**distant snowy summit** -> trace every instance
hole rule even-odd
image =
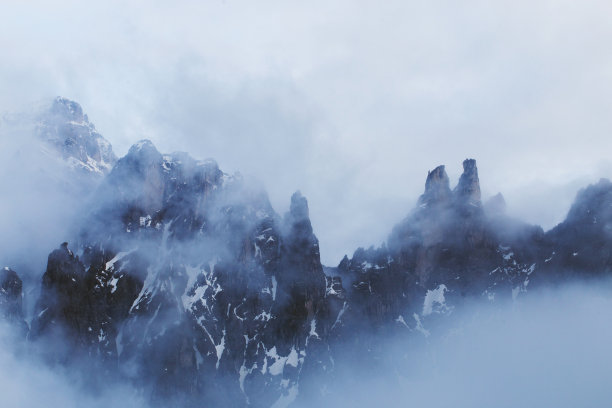
[[[37,135],[51,147],[55,149],[72,169],[101,176],[106,175],[112,168],[117,160],[111,145],[95,128],[94,124],[90,122],[87,115],[83,113],[83,109],[77,102],[61,97],[56,97],[47,111],[42,111],[37,121]]]
[[[3,114],[0,120],[0,131],[5,141],[5,154],[9,154],[21,163],[28,162],[31,168],[38,167],[41,172],[52,173],[52,177],[56,179],[76,178],[80,181],[100,181],[112,168],[117,160],[109,141],[98,132],[79,103],[60,96],[53,99],[48,99],[29,106],[17,112]],[[68,169],[68,173],[63,172]]]
[[[9,198],[3,202],[3,217],[0,221],[0,230],[15,238],[4,241],[0,252],[2,263],[7,263],[22,271],[26,262],[29,268],[40,269],[48,248],[63,240],[67,230],[77,224],[76,215],[84,213],[88,204],[87,200],[96,190],[115,164],[117,160],[110,143],[96,129],[78,103],[62,97],[56,97],[14,108],[13,112],[0,112],[0,158],[4,171],[0,181],[0,189]]]

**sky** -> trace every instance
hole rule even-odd
[[[120,157],[138,140],[148,137],[162,152],[187,151],[197,158],[215,157],[223,171],[255,177],[265,185],[274,208],[281,214],[288,210],[291,193],[299,189],[308,198],[313,226],[320,240],[323,263],[333,265],[360,246],[379,245],[397,222],[407,215],[422,192],[428,170],[445,163],[453,187],[466,157],[477,159],[484,199],[502,191],[511,215],[550,228],[563,219],[578,189],[603,177],[612,178],[612,27],[609,23],[612,4],[606,1],[393,1],[312,1],[308,2],[184,1],[26,2],[3,0],[0,6],[0,111],[15,111],[36,101],[60,95],[77,100]]]

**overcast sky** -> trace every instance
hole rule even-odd
[[[235,1],[181,2],[175,1],[29,2],[3,0],[0,6],[0,109],[9,111],[44,98],[61,95],[78,101],[120,157],[138,139],[149,138],[164,152],[183,150],[198,158],[215,157],[223,170],[258,177],[265,185],[278,213],[287,211],[291,192],[299,189],[308,197],[313,225],[320,239],[323,262],[335,265],[344,253],[384,241],[391,228],[413,208],[429,169],[445,163],[453,186],[458,179],[463,158],[477,158],[484,198],[502,191],[512,214],[548,228],[562,220],[579,187],[612,175],[612,4],[608,1],[349,1],[269,2]]]

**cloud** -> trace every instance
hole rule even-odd
[[[593,181],[610,176],[611,122],[606,108],[611,105],[610,56],[607,50],[612,31],[607,19],[611,6],[605,1],[563,2],[534,1],[468,2],[349,1],[294,3],[228,1],[167,3],[134,1],[87,4],[67,0],[58,2],[5,2],[0,20],[2,94],[0,108],[11,109],[25,102],[59,94],[78,100],[121,156],[134,141],[149,136],[163,151],[188,150],[196,157],[214,156],[225,171],[250,173],[265,182],[276,210],[286,211],[291,193],[299,188],[309,198],[312,217],[326,263],[335,264],[345,252],[384,240],[392,225],[411,209],[422,190],[427,169],[446,163],[452,181],[458,178],[463,158],[477,158],[484,193],[504,192],[511,212],[549,228],[561,220],[575,192],[575,180]],[[549,199],[545,211],[539,203],[524,205],[525,188],[539,190]]]
[[[567,407],[604,407],[609,399],[608,380],[612,359],[608,351],[612,333],[608,323],[612,304],[610,281],[559,287],[555,289],[530,293],[515,303],[487,304],[478,303],[454,309],[436,328],[437,333],[419,343],[402,337],[385,341],[378,349],[384,351],[377,361],[379,367],[362,367],[355,358],[348,366],[340,366],[338,381],[329,385],[323,406],[351,406],[360,407],[377,406],[400,407],[410,406],[445,407],[539,407],[544,406]],[[421,336],[415,331],[412,336]]]
[[[15,339],[11,338],[12,328],[2,323],[0,327],[0,380],[0,405],[10,407],[36,408],[43,406],[59,406],[69,408],[99,408],[111,406],[147,407],[143,399],[137,395],[134,389],[128,386],[116,384],[114,380],[108,378],[103,390],[93,391],[83,383],[81,374],[76,370],[72,372],[59,366],[52,367],[38,360],[33,352],[26,353],[26,349],[23,344],[14,344]]]

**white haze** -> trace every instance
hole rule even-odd
[[[118,385],[112,377],[107,379],[107,385],[104,389],[93,393],[81,384],[78,372],[69,372],[59,367],[52,368],[28,353],[24,354],[25,349],[21,340],[15,347],[11,338],[15,328],[0,324],[0,394],[0,406],[5,407],[34,408],[47,407],[80,408],[130,407],[137,408],[147,406],[129,385]],[[16,349],[19,354],[14,354]]]
[[[77,221],[83,212],[83,205],[87,197],[83,193],[81,176],[71,170],[59,153],[36,137],[32,119],[14,118],[0,123],[0,138],[2,145],[0,152],[0,190],[2,194],[0,209],[0,265],[13,267],[24,280],[29,279],[39,280],[46,266],[47,255],[62,242],[69,239],[71,229],[76,227]]]
[[[612,356],[610,345],[612,341],[612,287],[608,281],[562,287],[551,290],[530,293],[514,302],[487,305],[480,303],[454,310],[437,330],[445,335],[430,335],[419,347],[413,342],[382,340],[386,363],[381,371],[397,373],[391,380],[387,377],[383,378],[362,367],[348,368],[340,374],[340,386],[328,390],[325,407],[349,406],[354,407],[418,407],[439,408],[462,407],[484,408],[547,407],[608,407],[611,398]],[[423,337],[416,330],[413,335]]]
[[[137,140],[149,136],[163,151],[188,150],[196,157],[215,157],[225,171],[252,174],[265,182],[276,210],[286,211],[291,193],[298,188],[308,197],[325,264],[336,264],[344,252],[383,241],[393,224],[411,209],[422,190],[427,169],[446,163],[452,181],[458,178],[465,157],[477,158],[485,196],[504,191],[512,214],[547,228],[562,220],[578,186],[611,176],[612,92],[610,3],[602,0],[570,1],[374,1],[249,2],[245,1],[176,2],[158,1],[52,2],[3,0],[0,15],[0,108],[4,110],[42,98],[61,95],[80,101],[100,131],[111,141],[120,157]]]
[[[424,406],[432,408],[469,407],[559,407],[606,407],[612,395],[608,382],[612,374],[612,354],[608,351],[612,340],[612,286],[607,281],[571,285],[527,294],[516,301],[484,305],[480,303],[454,309],[436,330],[424,323],[433,334],[426,338],[416,331],[411,335],[423,339],[420,343],[413,340],[382,339],[388,366],[381,366],[387,374],[382,378],[356,362],[355,367],[337,368],[340,380],[327,390],[323,406],[386,407]],[[0,330],[0,406],[31,407],[50,406],[95,408],[108,406],[125,407],[147,406],[126,383],[122,386],[111,382],[96,394],[81,386],[76,372],[68,372],[57,367],[51,368],[23,352],[17,357],[13,356],[6,334],[13,331],[1,325]],[[308,395],[304,402],[308,407]]]

